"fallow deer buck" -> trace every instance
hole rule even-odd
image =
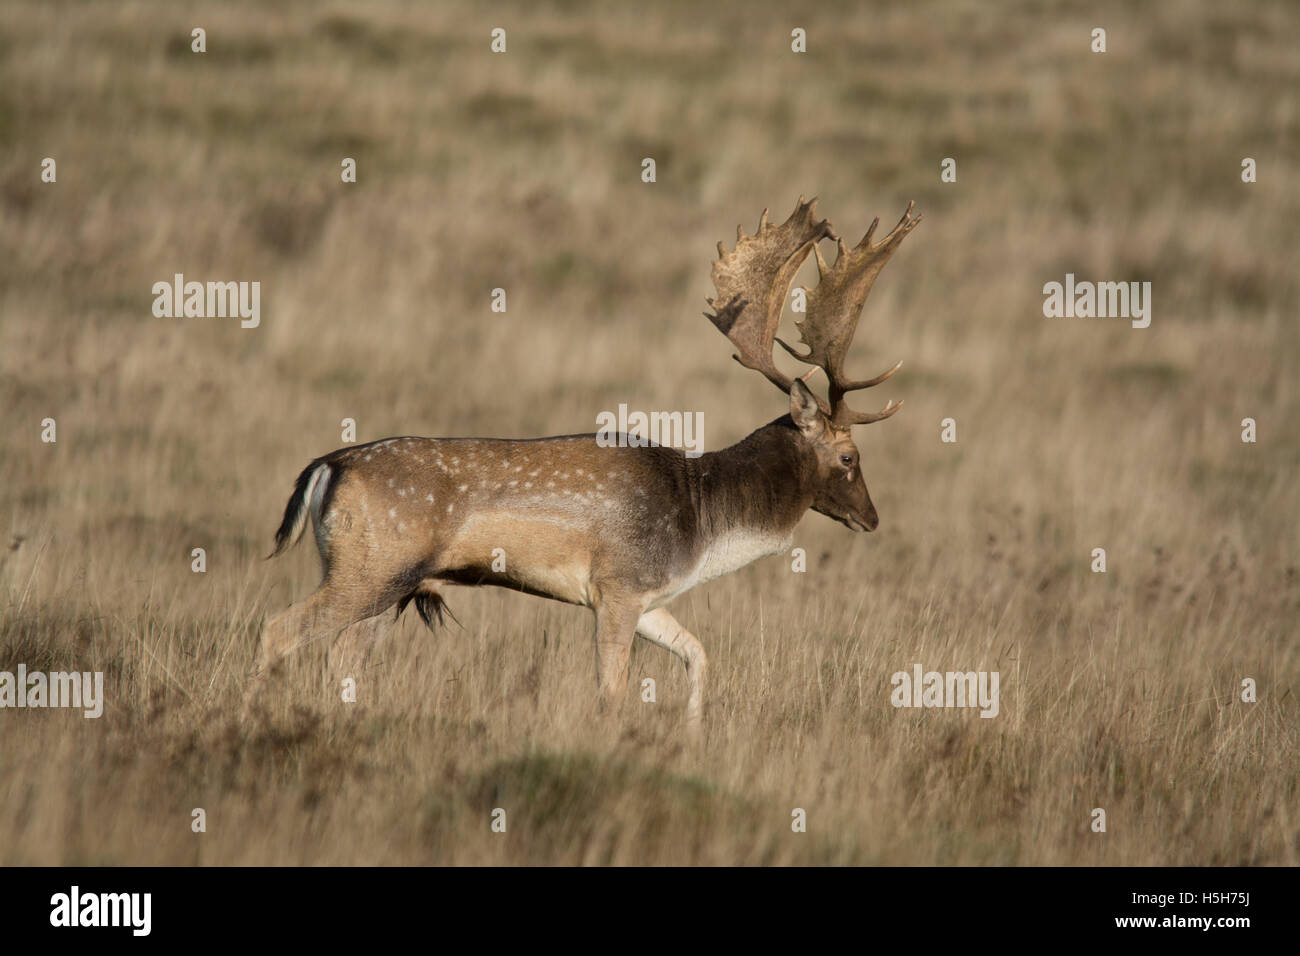
[[[260,675],[295,647],[336,633],[331,656],[365,654],[356,626],[396,605],[398,615],[411,602],[431,629],[445,609],[442,584],[499,585],[593,609],[600,704],[607,713],[616,712],[626,691],[628,658],[634,635],[667,649],[684,662],[689,681],[688,728],[699,732],[707,664],[703,646],[664,608],[672,599],[698,584],[789,548],[795,527],[809,507],[859,532],[878,527],[849,426],[881,421],[902,406],[891,401],[879,413],[856,412],[845,403],[846,393],[878,385],[902,364],[868,380],[851,380],[842,367],[866,298],[880,269],[921,218],[908,209],[893,231],[873,245],[877,221],[851,250],[801,197],[793,215],[779,227],[768,223],[766,209],[754,237],[740,230],[734,252],[720,251],[711,273],[718,294],[707,317],[734,344],[738,363],[761,374],[789,396],[789,411],[731,447],[692,458],[670,447],[605,447],[590,434],[528,440],[393,438],[337,450],[315,460],[300,473],[276,536],[276,555],[299,536],[310,513],[324,569],[323,583],[305,600],[270,619],[261,637]],[[806,292],[806,313],[796,323],[807,351],[802,353],[775,337],[791,282],[810,254],[816,255],[820,284]],[[829,382],[827,400],[779,370],[773,360],[774,341],[799,361],[824,370]],[[823,237],[838,241],[837,261],[828,267],[817,247]],[[492,569],[504,551],[504,571]]]

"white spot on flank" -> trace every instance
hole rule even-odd
[[[388,512],[388,517],[395,519],[396,517],[396,508],[390,508]]]
[[[448,514],[451,514],[453,510],[453,505],[449,503],[446,510]]]
[[[465,492],[467,489],[467,484],[462,484],[458,486],[458,492]]]
[[[431,493],[426,495],[426,499],[431,505],[434,503],[434,499]]]

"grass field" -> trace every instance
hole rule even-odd
[[[1300,242],[1300,13],[1288,3],[902,3],[793,11],[778,3],[553,4],[223,4],[194,21],[185,4],[8,2],[0,34],[0,669],[103,671],[107,702],[98,721],[64,710],[0,710],[0,864],[803,864],[1300,864],[1300,534]],[[448,601],[463,625],[432,635],[411,615],[389,623],[349,705],[315,647],[292,661],[260,717],[238,719],[262,620],[313,590],[320,574],[311,544],[264,562],[294,476],[356,420],[358,442],[396,435],[531,437],[593,430],[601,409],[702,410],[707,448],[723,448],[787,409],[773,387],[730,361],[731,347],[703,317],[715,244],[768,207],[783,220],[803,192],[854,242],[876,214],[890,226],[913,198],[926,217],[876,283],[848,366],[865,375],[905,362],[863,405],[905,398],[899,415],[856,432],[881,529],[862,536],[810,514],[796,533],[809,570],[776,556],[686,594],[670,607],[712,659],[703,748],[688,747],[681,730],[687,683],[677,660],[649,645],[633,649],[630,692],[614,734],[588,719],[596,691],[589,612],[496,589],[452,589]],[[891,708],[891,673],[924,668],[1001,673],[1001,713]],[[1042,286],[1070,272],[1082,279],[1152,282],[1152,321],[1044,318]],[[151,285],[173,277],[261,282],[261,321],[154,318]],[[357,183],[339,182],[342,158],[357,159]],[[492,28],[507,29],[507,53],[489,51]],[[207,53],[190,51],[192,27],[207,29]],[[658,703],[640,702],[643,678],[658,681]],[[807,30],[808,53],[790,52],[794,27]],[[1107,29],[1107,53],[1089,52],[1096,26]],[[57,183],[41,182],[42,158],[57,160]],[[1257,160],[1258,182],[1242,183],[1242,158]],[[657,182],[641,182],[642,158],[656,158]],[[956,159],[957,182],[940,182],[943,158]],[[508,312],[489,309],[496,287],[508,290]],[[1091,572],[1093,548],[1106,549],[1107,573]],[[508,811],[506,834],[489,829],[496,807]],[[206,549],[206,573],[191,571],[191,549]],[[940,441],[942,419],[956,420],[957,442]]]

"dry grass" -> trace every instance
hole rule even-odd
[[[0,863],[650,863],[1297,864],[1298,467],[1300,19],[1286,3],[999,4],[947,1],[789,14],[781,4],[637,5],[618,15],[584,5],[234,4],[204,12],[210,52],[188,52],[189,13],[174,4],[8,3],[0,42],[0,532],[0,668],[104,670],[109,704],[98,722],[63,711],[0,711]],[[679,746],[685,675],[665,652],[637,647],[631,674],[659,681],[659,704],[629,698],[615,742],[586,719],[594,678],[587,612],[498,591],[451,593],[463,629],[432,636],[408,620],[393,628],[361,681],[362,702],[345,706],[315,653],[299,659],[265,719],[240,727],[235,716],[261,620],[316,585],[311,548],[263,563],[292,478],[309,459],[339,445],[339,420],[355,417],[362,441],[394,434],[531,436],[591,429],[601,408],[703,409],[708,447],[725,446],[783,410],[774,390],[730,361],[727,346],[701,315],[714,243],[770,205],[783,216],[803,191],[848,235],[916,200],[927,216],[876,286],[851,367],[906,366],[883,390],[908,407],[859,436],[882,530],[858,537],[814,514],[798,530],[809,573],[775,557],[684,596],[672,608],[712,653],[704,752]],[[888,675],[917,664],[1001,671],[1001,716],[891,709]],[[172,276],[262,281],[263,324],[152,318],[150,284]],[[1153,282],[1154,322],[1044,319],[1040,288],[1062,274]],[[1087,53],[1087,32],[1108,27],[1110,53]],[[809,30],[810,54],[789,54],[790,27]],[[509,53],[487,53],[491,27],[509,29]],[[358,158],[360,182],[338,183],[342,156]],[[58,185],[38,182],[41,157],[58,159]],[[1244,155],[1259,160],[1260,183],[1238,181]],[[958,158],[958,184],[938,182],[943,156]],[[491,808],[509,810],[507,835],[488,832]],[[1108,574],[1088,572],[1091,548],[1108,549]],[[638,181],[644,155],[658,158],[659,183]],[[1259,444],[1239,442],[1242,417],[1258,419]],[[209,572],[190,573],[190,548],[207,548]],[[508,314],[487,309],[494,286],[509,290]],[[58,419],[58,444],[38,441],[43,417]],[[958,419],[958,445],[938,441],[945,416]],[[1238,701],[1242,678],[1258,680],[1259,703]],[[208,833],[190,833],[190,808],[207,809]],[[1091,808],[1107,809],[1108,833],[1089,832]],[[792,808],[808,810],[809,833],[790,832]]]

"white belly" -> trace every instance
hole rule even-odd
[[[695,586],[739,569],[759,558],[787,551],[792,543],[792,535],[745,529],[727,533],[710,544],[694,568],[680,580],[674,582],[652,603],[652,607],[659,606]]]

